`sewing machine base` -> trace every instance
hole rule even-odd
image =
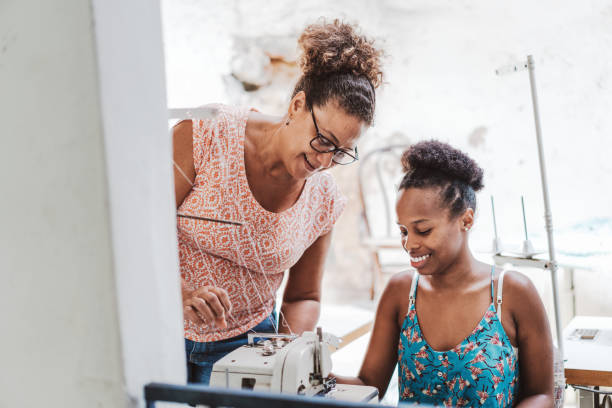
[[[343,384],[335,384],[335,379],[330,378],[331,365],[330,348],[338,347],[331,335],[325,334],[319,329],[317,333],[307,331],[300,336],[293,336],[278,334],[249,334],[249,344],[236,349],[215,363],[211,375],[210,386],[217,387],[244,389],[310,396],[319,396],[336,400],[366,403],[378,403],[378,390],[374,387]],[[258,343],[253,342],[255,337],[272,338]]]

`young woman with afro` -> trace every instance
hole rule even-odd
[[[405,172],[399,188],[396,210],[402,245],[408,254],[414,271],[400,273],[392,278],[381,297],[369,346],[357,378],[339,378],[339,382],[376,386],[383,396],[397,362],[400,401],[446,406],[522,406],[547,407],[553,405],[553,348],[549,325],[543,305],[535,288],[528,278],[517,272],[503,270],[476,260],[468,247],[468,235],[475,222],[476,192],[483,187],[483,170],[463,152],[439,141],[426,141],[411,146],[403,155],[402,162]]]

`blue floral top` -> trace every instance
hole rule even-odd
[[[502,326],[500,319],[502,285],[504,272],[500,275],[497,301],[498,305],[498,313],[493,302],[493,269],[491,283],[491,294],[492,302],[479,323],[468,337],[451,350],[442,352],[432,349],[423,337],[418,321],[415,304],[418,275],[416,271],[410,294],[410,306],[401,330],[398,354],[399,393],[401,402],[408,402],[448,406],[470,406],[503,407],[512,406],[518,390],[518,356],[511,344]]]

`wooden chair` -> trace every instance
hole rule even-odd
[[[397,227],[394,207],[397,188],[402,176],[401,155],[407,148],[407,144],[394,144],[373,150],[360,159],[360,164],[358,177],[359,185],[359,197],[362,209],[361,216],[362,227],[361,244],[368,249],[371,254],[373,266],[371,279],[370,298],[374,299],[380,290],[383,274],[401,271],[409,267],[409,261],[403,252]]]

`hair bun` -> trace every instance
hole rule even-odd
[[[445,143],[433,140],[416,143],[410,147],[402,154],[402,165],[405,171],[419,172],[422,170],[426,172],[437,172],[442,173],[450,179],[463,181],[477,191],[483,188],[483,171],[474,160],[461,151]]]
[[[376,49],[373,45],[374,41],[356,33],[356,27],[342,22],[336,19],[332,23],[328,23],[323,19],[320,23],[312,24],[306,27],[298,40],[302,53],[299,60],[299,64],[304,76],[323,76],[334,73],[352,73],[358,76],[365,76],[375,89],[382,83],[382,72],[381,63],[382,51]]]

